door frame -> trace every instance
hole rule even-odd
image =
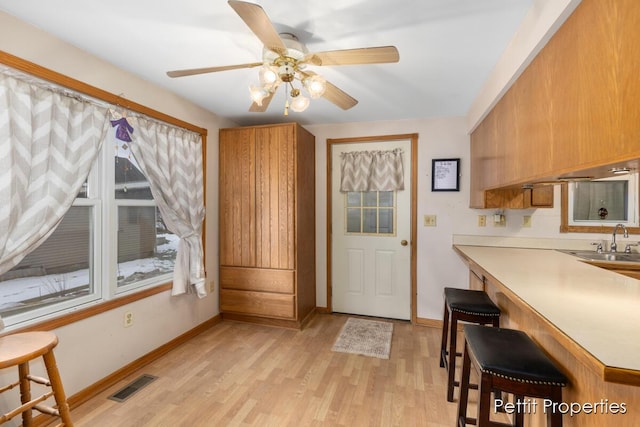
[[[327,246],[327,311],[332,312],[332,198],[332,190],[331,179],[333,166],[332,161],[332,149],[334,145],[345,144],[375,142],[383,142],[409,139],[411,143],[411,171],[410,218],[410,283],[410,312],[411,323],[415,324],[417,320],[417,227],[417,152],[418,132],[409,134],[402,134],[345,138],[327,139],[327,174],[326,178],[327,188],[327,234],[326,238]]]

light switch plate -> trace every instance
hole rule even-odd
[[[436,226],[436,215],[424,215],[424,225],[425,227],[429,226],[434,227]]]

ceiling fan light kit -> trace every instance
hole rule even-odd
[[[289,108],[297,113],[307,109],[311,100],[323,97],[344,110],[354,107],[358,101],[317,74],[307,69],[308,66],[345,65],[388,63],[400,61],[397,49],[393,46],[376,47],[309,53],[305,45],[298,40],[296,36],[290,33],[278,34],[262,7],[256,4],[237,0],[229,0],[228,3],[264,45],[262,63],[254,63],[171,71],[167,73],[169,77],[178,77],[261,66],[258,72],[260,84],[250,86],[249,90],[252,103],[248,111],[255,112],[265,112],[274,94],[283,82],[288,88],[284,113],[288,115]],[[296,79],[310,96],[303,96],[300,89],[294,86]]]

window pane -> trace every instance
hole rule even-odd
[[[379,209],[379,233],[384,234],[393,234],[394,232],[393,228],[394,224],[393,217],[393,209]]]
[[[361,233],[361,209],[355,209],[351,208],[347,210],[347,232],[352,233]]]
[[[135,160],[132,156],[126,157],[121,157],[115,156],[115,195],[116,199],[128,199],[149,200],[153,199],[147,179],[143,174]]]
[[[361,193],[359,192],[348,192],[347,195],[347,206],[352,207],[357,207],[361,206]]]
[[[363,213],[364,218],[363,223],[363,233],[377,233],[377,210],[373,209],[366,209]]]
[[[86,179],[85,181],[82,185],[77,195],[76,194],[76,198],[87,198],[88,196],[88,183]]]
[[[386,191],[382,192],[379,192],[379,206],[384,207],[393,207],[393,198],[394,192],[392,191]]]
[[[377,205],[377,192],[363,192],[363,206],[372,207],[378,206]]]
[[[178,243],[178,237],[167,230],[159,212],[155,206],[119,206],[118,211],[118,286],[127,285],[142,280],[151,278],[173,272]]]
[[[13,269],[0,276],[0,314],[7,316],[86,295],[93,290],[91,269],[92,257],[92,243],[93,225],[92,220],[93,206],[72,206],[66,214],[57,228],[42,245],[29,254]]]

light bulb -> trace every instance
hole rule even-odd
[[[316,99],[322,96],[326,89],[326,80],[318,75],[314,75],[304,79],[303,84],[309,93],[312,99]]]
[[[305,111],[308,107],[310,103],[310,99],[306,97],[301,95],[299,95],[294,98],[293,99],[291,103],[291,109],[296,112],[301,112]]]
[[[267,65],[263,65],[260,69],[259,74],[259,78],[262,85],[265,89],[270,89],[278,85],[280,80],[278,75],[274,67]]]
[[[253,102],[255,102],[257,105],[262,106],[262,103],[263,99],[269,95],[269,91],[268,91],[261,87],[255,86],[251,86],[249,89],[251,98]]]

